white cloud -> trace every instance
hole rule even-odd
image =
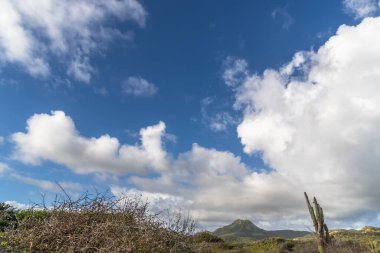
[[[61,187],[66,191],[79,191],[83,190],[83,188],[81,184],[72,182],[64,182],[66,181],[58,182],[54,182],[47,180],[38,179],[26,176],[21,175],[16,173],[12,173],[11,176],[12,177],[26,184],[32,185],[47,191],[54,192],[62,192]]]
[[[150,97],[154,96],[157,92],[158,91],[157,87],[153,84],[142,78],[137,76],[131,76],[126,79],[122,84],[122,88],[125,94],[131,95],[139,97]]]
[[[343,0],[343,4],[345,9],[348,13],[352,14],[356,17],[355,18],[359,19],[371,16],[373,16],[379,13],[380,3],[378,0]]]
[[[65,64],[68,74],[80,81],[88,83],[94,70],[90,63],[91,54],[101,49],[104,43],[115,37],[131,39],[130,32],[124,34],[117,30],[106,26],[106,21],[112,18],[122,21],[131,20],[144,27],[147,14],[143,7],[135,0],[90,0],[37,0],[33,1],[21,0],[3,0],[0,4],[0,55],[3,62],[19,64],[25,68],[30,75],[46,77],[51,71],[50,61],[56,58]]]
[[[0,145],[3,145],[5,140],[4,137],[0,136]]]
[[[380,207],[380,199],[377,193],[380,189],[377,180],[380,176],[380,135],[378,129],[380,125],[380,91],[379,87],[380,79],[380,47],[380,36],[378,32],[380,25],[380,18],[366,18],[357,26],[342,25],[338,30],[336,35],[332,37],[316,52],[300,53],[294,57],[293,61],[279,70],[266,69],[262,75],[248,74],[240,86],[235,86],[236,98],[235,107],[244,111],[244,118],[236,130],[247,154],[261,153],[265,162],[274,170],[266,174],[253,174],[244,180],[252,187],[252,198],[255,199],[265,195],[268,200],[259,201],[256,205],[268,204],[278,193],[278,189],[282,189],[283,199],[280,203],[286,200],[301,208],[301,200],[291,193],[307,191],[318,196],[322,200],[328,217],[336,220],[349,218],[356,219],[364,216],[374,218]],[[279,209],[280,205],[273,203],[273,210]],[[293,74],[296,67],[301,73]]]
[[[26,132],[13,134],[12,138],[16,145],[14,157],[27,164],[38,164],[46,160],[64,165],[78,173],[94,173],[101,176],[106,174],[117,175],[132,173],[126,180],[130,188],[126,189],[115,182],[113,188],[114,193],[126,191],[142,194],[160,208],[171,205],[182,206],[204,224],[212,226],[229,222],[237,218],[246,218],[261,222],[270,228],[291,227],[304,228],[310,224],[302,193],[306,191],[320,199],[330,224],[348,225],[348,221],[375,221],[380,207],[378,179],[380,175],[380,137],[378,129],[380,122],[380,91],[379,87],[380,37],[376,32],[380,26],[380,19],[368,18],[356,27],[343,26],[316,52],[301,52],[296,54],[292,61],[278,70],[267,70],[261,75],[253,75],[249,73],[247,64],[243,60],[229,65],[235,67],[224,76],[236,94],[235,108],[243,111],[244,119],[237,129],[246,153],[251,154],[260,153],[273,171],[255,171],[243,163],[239,157],[229,152],[206,148],[194,143],[190,150],[175,157],[163,148],[162,139],[165,134],[165,124],[161,123],[140,130],[141,144],[135,145],[120,144],[118,140],[107,135],[96,138],[85,137],[78,132],[71,118],[60,112],[49,114],[36,114],[28,120]],[[147,176],[146,172],[153,172],[154,176]]]
[[[30,208],[30,205],[25,204],[17,202],[18,201],[9,200],[11,201],[5,201],[4,203],[9,205],[19,210],[27,209]]]
[[[115,186],[111,186],[111,192],[117,197],[121,198],[126,196],[131,197],[135,197],[140,199],[145,202],[149,203],[150,210],[154,213],[158,213],[167,210],[177,211],[184,208],[186,206],[190,203],[182,197],[175,196],[168,194],[152,192],[142,191],[133,188],[129,189],[125,187]]]
[[[36,114],[27,121],[27,129],[26,133],[19,132],[12,135],[12,139],[16,146],[13,157],[27,164],[36,165],[40,164],[44,160],[53,162],[67,166],[77,173],[114,173],[118,174],[133,173],[144,173],[152,169],[157,170],[165,170],[166,166],[166,153],[162,148],[162,137],[165,133],[165,125],[162,121],[156,125],[145,128],[140,130],[141,141],[141,145],[121,145],[117,139],[106,135],[101,136],[98,138],[88,138],[81,136],[76,129],[73,120],[61,111],[55,111],[50,114]]]

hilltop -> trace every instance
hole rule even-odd
[[[311,233],[306,231],[284,230],[277,230],[271,231],[265,230],[257,226],[248,220],[244,220],[238,219],[232,223],[223,227],[217,229],[212,233],[228,241],[232,241],[239,240],[237,241],[246,240],[259,240],[272,237],[292,238],[301,237],[305,236]]]

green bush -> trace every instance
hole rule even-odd
[[[194,235],[195,242],[199,243],[203,242],[214,243],[224,242],[225,241],[221,238],[207,231],[202,231],[204,232],[200,232]]]
[[[27,219],[32,217],[35,219],[42,220],[48,218],[51,214],[46,210],[38,210],[29,209],[25,210],[21,210],[16,213],[16,217],[19,222],[25,221]]]

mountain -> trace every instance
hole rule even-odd
[[[285,230],[281,230],[269,231],[262,229],[258,227],[248,220],[243,220],[237,219],[233,223],[223,227],[217,229],[212,233],[228,241],[241,240],[258,240],[270,237],[275,237],[292,238],[301,237],[310,234],[310,232],[303,231]]]

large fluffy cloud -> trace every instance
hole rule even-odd
[[[240,64],[230,65],[232,69],[227,73],[234,73],[234,69],[246,74],[244,80],[240,85],[233,86],[236,93],[235,107],[244,111],[244,118],[237,130],[246,153],[251,154],[261,152],[264,160],[274,171],[266,175],[257,175],[256,187],[281,187],[287,192],[307,190],[321,197],[325,202],[327,214],[332,218],[356,218],[367,215],[375,217],[380,209],[379,188],[378,179],[380,175],[380,70],[380,18],[366,18],[357,26],[342,25],[334,36],[329,39],[317,52],[301,52],[296,54],[293,61],[278,70],[266,69],[262,75],[248,74],[246,68],[239,70]],[[287,199],[292,199],[290,194]]]
[[[135,0],[37,0],[33,1],[23,0],[2,0],[0,4],[0,55],[3,62],[19,64],[25,68],[27,72],[35,76],[47,76],[52,71],[50,62],[53,56],[63,62],[69,75],[80,81],[88,83],[94,70],[90,63],[91,53],[101,48],[104,43],[116,36],[126,39],[131,38],[131,34],[107,26],[107,22],[111,17],[122,21],[127,20],[133,21],[139,25],[144,26],[147,14],[141,4]]]
[[[27,164],[36,165],[40,164],[44,160],[53,162],[64,165],[81,174],[92,173],[112,173],[117,174],[140,173],[145,173],[151,170],[156,170],[161,171],[166,169],[166,153],[162,148],[162,143],[161,138],[164,134],[166,125],[162,122],[156,125],[145,128],[140,131],[141,139],[141,145],[121,145],[117,139],[106,135],[101,136],[98,138],[87,138],[79,134],[71,118],[67,116],[61,111],[55,111],[50,114],[37,114],[33,116],[27,121],[27,133],[20,132],[12,135],[12,139],[16,146],[13,157]]]

